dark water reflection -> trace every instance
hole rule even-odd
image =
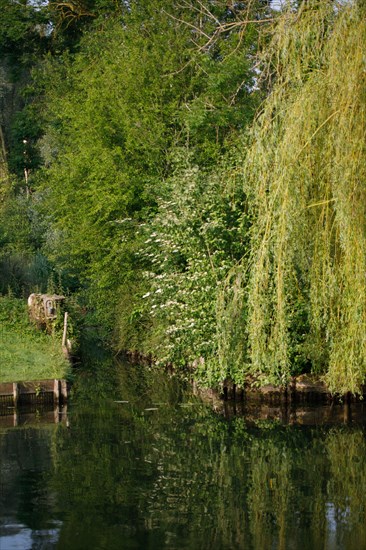
[[[55,548],[68,549],[255,549],[366,549],[366,450],[365,423],[303,426],[231,415],[229,419],[215,413],[178,384],[140,367],[131,367],[104,359],[103,368],[97,363],[80,372],[66,423],[3,429],[0,436],[0,448],[2,460],[1,489],[0,550]]]

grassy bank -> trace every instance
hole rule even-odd
[[[39,331],[29,322],[26,301],[4,296],[0,298],[0,382],[37,380],[55,378],[66,378],[70,373],[70,367],[61,350],[61,339],[59,335],[52,336]]]

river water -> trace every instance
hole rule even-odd
[[[280,415],[257,417],[214,411],[211,405],[203,403],[181,384],[146,368],[130,365],[101,355],[78,369],[70,403],[57,414],[57,424],[42,411],[23,424],[10,428],[0,427],[1,478],[0,550],[54,549],[77,550],[106,549],[195,549],[200,550],[241,549],[362,550],[366,548],[366,443],[365,416],[362,410],[355,415],[344,415],[345,422],[289,423]]]

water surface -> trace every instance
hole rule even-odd
[[[232,414],[227,418],[201,402],[180,384],[148,369],[101,357],[97,361],[89,362],[80,369],[68,409],[60,412],[59,423],[30,423],[14,428],[3,428],[0,434],[1,476],[0,550],[57,548],[67,550],[112,549],[294,549],[309,550],[324,549],[361,550],[366,548],[366,454],[365,423],[358,414],[356,423],[349,414],[345,423],[304,425]]]

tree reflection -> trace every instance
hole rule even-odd
[[[27,448],[43,465],[42,489],[38,495],[47,495],[48,508],[34,506],[33,518],[24,515],[26,492],[17,491],[19,518],[31,527],[44,528],[51,520],[61,522],[58,548],[78,549],[163,548],[175,549],[292,548],[337,548],[348,549],[361,548],[366,538],[365,518],[366,504],[366,447],[364,426],[319,427],[287,426],[268,422],[249,426],[243,417],[229,420],[215,414],[174,380],[168,381],[152,370],[120,364],[117,368],[103,359],[104,380],[97,367],[88,366],[88,373],[81,372],[75,387],[69,427],[59,424],[45,441],[50,445],[43,463],[37,440],[20,443],[9,432],[2,437],[1,449],[7,459],[21,460]],[[24,482],[24,471],[15,481],[12,469],[11,487]],[[37,504],[37,494],[33,494],[32,502]]]

